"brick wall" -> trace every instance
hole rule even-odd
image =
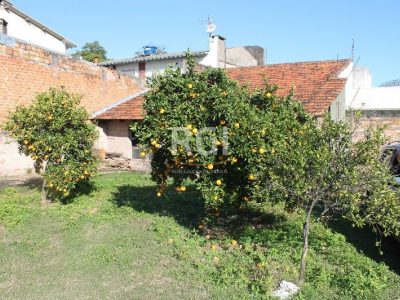
[[[20,41],[16,41],[10,45],[6,45],[0,44],[0,124],[5,120],[9,112],[13,110],[18,104],[26,104],[30,103],[38,92],[42,92],[53,86],[64,86],[70,91],[82,95],[82,105],[91,113],[105,106],[125,97],[138,92],[139,87],[136,81],[132,78],[118,73],[107,68],[97,66],[97,65],[51,52],[33,45],[28,44]]]
[[[82,105],[91,113],[121,99],[138,92],[140,87],[134,79],[111,70],[97,65],[51,52],[42,48],[19,41],[13,39],[4,35],[0,36],[0,124],[5,121],[10,111],[14,110],[17,105],[25,105],[30,103],[38,92],[42,92],[53,86],[65,86],[69,91],[82,95]],[[0,176],[24,175],[33,171],[33,161],[28,157],[19,154],[17,145],[5,133],[0,130]]]
[[[400,141],[400,111],[390,110],[381,110],[379,111],[363,111],[359,124],[354,124],[356,127],[355,134],[354,138],[356,139],[360,138],[365,131],[371,126],[375,127],[378,126],[385,126],[384,133],[389,139],[389,141]],[[350,119],[350,116],[347,117]]]

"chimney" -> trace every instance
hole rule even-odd
[[[7,34],[7,26],[8,24],[4,19],[0,18],[0,33],[5,34]]]
[[[226,66],[226,47],[225,38],[221,36],[217,35],[213,35],[215,36],[210,36],[209,45],[209,51],[207,55],[203,61],[202,60],[201,64],[217,68],[225,68]]]

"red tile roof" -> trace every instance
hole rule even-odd
[[[346,80],[337,77],[349,64],[350,60],[336,60],[334,61],[322,61],[276,64],[262,66],[238,68],[227,70],[228,75],[231,79],[236,80],[242,84],[246,85],[251,89],[262,88],[266,79],[271,84],[277,84],[279,87],[277,91],[278,95],[283,96],[287,95],[292,87],[294,88],[294,97],[303,104],[306,110],[313,115],[322,115],[329,107],[341,92],[344,88]]]
[[[232,69],[227,69],[227,73],[230,78],[237,81],[242,84],[246,85],[251,89],[262,88],[266,79],[271,84],[277,84],[279,87],[276,93],[280,96],[286,96],[292,87],[294,88],[295,98],[302,103],[307,111],[312,114],[318,116],[323,114],[342,91],[345,85],[346,80],[337,77],[349,64],[349,60],[333,60],[331,61],[300,62],[296,63],[274,64],[264,66],[250,67],[244,67]],[[143,93],[118,102],[93,115],[93,119],[106,120],[138,120],[143,119],[142,114],[142,107],[144,100]]]
[[[128,100],[120,104],[114,106],[108,109],[103,112],[96,115],[96,114],[91,118],[101,120],[139,120],[143,119],[142,112],[142,108],[144,100],[144,95],[139,95]]]

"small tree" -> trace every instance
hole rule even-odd
[[[97,161],[91,151],[97,136],[95,126],[88,121],[89,117],[85,109],[78,106],[80,102],[80,96],[70,94],[63,88],[51,88],[46,92],[38,94],[35,101],[31,105],[23,107],[19,106],[10,116],[4,128],[18,143],[20,152],[34,159],[36,173],[43,175],[42,198],[42,204],[48,203],[48,197],[61,199],[69,196],[79,183],[87,180],[97,171]]]
[[[352,141],[352,133],[348,125],[342,122],[333,122],[327,114],[321,126],[314,125],[305,129],[301,134],[303,138],[298,140],[303,147],[293,149],[284,156],[277,156],[274,167],[269,174],[265,174],[265,182],[274,196],[280,200],[284,199],[287,208],[291,210],[296,209],[304,210],[305,216],[303,231],[303,246],[299,278],[300,283],[304,282],[305,276],[306,259],[308,251],[308,243],[312,218],[314,216],[326,217],[334,213],[339,214],[348,219],[355,225],[359,227],[369,225],[380,235],[398,234],[400,229],[400,200],[398,191],[392,188],[393,180],[387,167],[378,160],[381,146],[385,140],[380,129],[369,130],[364,137],[356,142]],[[287,168],[288,162],[291,168]]]
[[[107,58],[107,52],[104,47],[100,45],[99,41],[95,41],[90,43],[89,42],[84,45],[81,50],[76,51],[73,55],[75,57],[81,57],[85,60],[91,62],[101,62],[106,60]]]

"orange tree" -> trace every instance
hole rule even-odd
[[[132,128],[140,142],[143,153],[152,153],[152,178],[159,186],[156,196],[162,196],[166,188],[166,182],[169,177],[173,177],[176,191],[181,192],[187,190],[183,183],[189,178],[195,181],[206,202],[209,215],[219,216],[221,205],[244,205],[248,200],[263,201],[271,198],[271,191],[265,188],[263,178],[271,169],[276,162],[275,156],[279,154],[283,157],[295,149],[301,149],[302,131],[312,128],[314,121],[304,110],[300,104],[292,99],[292,94],[282,98],[275,95],[276,86],[266,84],[264,88],[252,93],[227,78],[224,70],[208,68],[201,72],[194,71],[194,63],[190,58],[187,72],[182,75],[180,70],[168,69],[166,73],[150,81],[150,90],[145,97],[144,109],[146,113],[143,122],[134,124]]]
[[[334,122],[326,115],[322,124],[307,114],[299,102],[294,100],[292,93],[285,97],[276,96],[277,86],[266,84],[264,88],[251,92],[228,79],[223,70],[207,68],[201,72],[195,72],[193,60],[189,58],[188,69],[183,75],[180,69],[169,69],[162,75],[156,77],[149,82],[150,90],[146,95],[144,105],[145,115],[142,123],[135,123],[132,128],[141,143],[142,154],[151,153],[152,178],[158,185],[157,196],[161,197],[166,190],[167,178],[173,178],[176,192],[186,192],[185,179],[192,179],[204,197],[209,218],[218,217],[222,206],[245,206],[248,201],[266,202],[283,202],[289,211],[298,210],[305,212],[303,235],[303,247],[299,277],[300,282],[304,281],[306,256],[312,216],[319,213],[325,217],[329,211],[344,215],[357,226],[372,225],[374,229],[385,234],[398,233],[400,228],[400,208],[397,191],[390,188],[392,179],[386,167],[376,159],[383,139],[379,131],[373,132],[354,144],[347,124]]]
[[[63,88],[52,88],[47,91],[37,95],[35,100],[30,106],[20,106],[10,114],[9,119],[3,128],[18,142],[20,152],[34,159],[35,170],[43,175],[42,203],[48,202],[47,197],[61,199],[68,197],[75,190],[79,183],[87,181],[97,170],[97,161],[92,152],[93,145],[97,137],[97,133],[94,125],[90,123],[88,114],[84,108],[79,107],[80,97],[69,93]]]

